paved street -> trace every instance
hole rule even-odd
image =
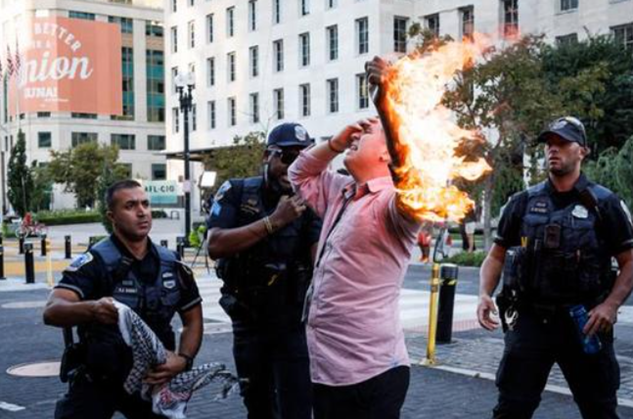
[[[438,365],[432,368],[419,366],[426,353],[426,333],[428,313],[430,267],[414,263],[409,268],[401,298],[401,317],[407,333],[407,343],[413,364],[411,384],[402,418],[444,417],[449,418],[486,418],[495,403],[496,391],[493,378],[503,347],[501,332],[488,333],[478,327],[474,314],[478,281],[477,269],[461,268],[455,310],[453,344],[437,346]],[[51,418],[55,401],[66,389],[55,375],[56,364],[51,364],[50,377],[18,377],[7,373],[8,369],[21,364],[41,362],[58,362],[63,349],[61,331],[42,325],[41,313],[48,292],[45,271],[36,274],[36,284],[25,285],[22,277],[7,273],[8,279],[0,282],[0,345],[3,355],[0,359],[0,418]],[[199,286],[204,298],[205,338],[198,362],[221,361],[234,370],[231,354],[231,335],[227,317],[217,305],[220,282],[212,272],[208,273],[199,261],[196,270]],[[622,310],[616,329],[617,338],[616,347],[622,370],[622,385],[619,394],[621,404],[620,417],[633,419],[633,306],[630,301]],[[553,370],[536,419],[580,419],[579,413],[558,370]],[[211,402],[213,388],[205,388],[191,400],[189,411],[189,418],[242,418],[246,415],[238,396],[222,402]],[[14,248],[16,244],[5,241],[7,264],[22,264],[21,257]],[[76,252],[83,250],[90,235],[95,235],[93,229],[84,229],[77,241]],[[62,249],[53,251],[55,262],[55,281],[60,277],[59,270],[64,264]],[[175,244],[175,232],[163,235]],[[39,264],[45,260],[38,256]]]

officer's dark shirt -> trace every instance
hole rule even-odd
[[[633,248],[633,227],[629,210],[616,194],[612,194],[607,198],[600,201],[599,205],[602,221],[599,225],[598,234],[604,238],[610,254],[614,256],[626,250]],[[522,219],[525,214],[528,200],[528,191],[522,191],[512,196],[503,210],[498,226],[497,234],[494,240],[497,245],[507,248],[520,245],[520,235]],[[585,189],[589,182],[583,173],[572,190],[566,192],[557,192],[549,179],[546,185],[546,189],[550,194],[556,211],[575,203],[580,203],[579,192]]]
[[[89,250],[92,260],[83,255],[79,256],[63,273],[63,277],[55,288],[60,288],[72,290],[83,300],[97,300],[105,296],[111,296],[112,290],[106,289],[108,281],[107,272],[104,262],[98,254]],[[159,256],[154,246],[150,244],[150,249],[142,260],[137,260],[113,233],[111,239],[121,253],[133,260],[131,269],[140,281],[153,283],[157,278],[160,262]],[[202,301],[195,281],[188,281],[187,286],[181,288],[181,299],[177,306],[180,313],[184,312],[194,307]]]

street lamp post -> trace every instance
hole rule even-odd
[[[188,244],[191,227],[191,204],[190,165],[189,134],[189,115],[192,109],[192,92],[195,86],[193,76],[190,72],[185,75],[178,75],[175,81],[177,90],[179,97],[179,101],[180,109],[183,114],[184,120],[183,126],[184,146],[184,184],[185,224],[185,243]]]

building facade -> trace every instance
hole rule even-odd
[[[190,148],[198,150],[230,145],[234,136],[256,131],[267,132],[277,124],[286,121],[301,122],[318,141],[333,135],[350,122],[375,113],[370,103],[364,71],[364,63],[376,55],[394,59],[414,47],[405,35],[410,25],[417,22],[441,35],[450,35],[457,40],[475,31],[503,36],[521,33],[543,33],[551,41],[563,42],[584,38],[590,34],[612,33],[633,48],[633,0],[265,0],[165,0],[167,144],[168,153],[182,152],[182,123],[174,79],[179,74],[190,71],[195,77],[194,106]],[[172,180],[182,175],[182,161],[168,161],[168,175]],[[197,165],[193,180],[201,173]]]
[[[66,150],[86,141],[97,141],[104,144],[119,144],[119,162],[126,165],[132,177],[149,180],[166,180],[166,164],[163,152],[166,147],[165,124],[163,4],[161,0],[0,0],[0,40],[15,52],[19,47],[13,41],[20,26],[31,18],[48,17],[60,17],[114,23],[120,26],[122,46],[120,63],[122,76],[123,116],[64,112],[51,112],[19,113],[19,118],[11,115],[7,108],[15,105],[7,93],[6,84],[0,99],[0,145],[4,162],[5,173],[10,151],[17,138],[17,133],[20,128],[26,136],[26,150],[29,163],[35,160],[42,166],[50,160],[50,150]],[[74,196],[63,192],[63,185],[55,185],[51,205],[52,209],[71,208],[75,205]]]

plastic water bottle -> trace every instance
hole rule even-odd
[[[601,350],[602,346],[599,337],[595,334],[589,337],[582,332],[588,320],[588,313],[586,309],[583,305],[576,305],[569,309],[570,314],[576,325],[583,347],[583,351],[587,354],[596,354]]]

